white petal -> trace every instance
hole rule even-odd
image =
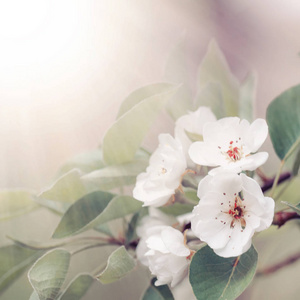
[[[270,155],[266,152],[259,152],[248,156],[243,159],[243,162],[241,166],[242,168],[242,170],[247,170],[252,171],[254,170],[266,162],[269,156]]]
[[[249,133],[248,137],[251,138],[250,141],[246,141],[248,145],[251,150],[251,152],[256,152],[262,145],[266,139],[268,134],[268,126],[265,120],[263,119],[256,119],[250,126]]]
[[[212,166],[216,166],[220,164],[225,159],[216,146],[207,145],[206,143],[202,142],[194,142],[190,147],[188,152],[190,157],[193,162],[199,165]]]
[[[166,227],[161,233],[161,237],[165,245],[169,252],[174,254],[178,256],[182,256],[186,257],[190,254],[190,250],[184,245],[184,238],[183,234],[179,231],[171,227]]]

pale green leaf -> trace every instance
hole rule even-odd
[[[150,97],[154,95],[159,94],[166,92],[168,92],[173,86],[172,84],[163,82],[159,82],[161,83],[157,83],[145,86],[133,91],[122,103],[120,106],[118,113],[117,118],[118,119],[127,112],[131,110],[135,105]]]
[[[276,153],[281,160],[287,159],[295,150],[299,149],[300,145],[300,84],[287,90],[280,95],[272,101],[270,105],[268,106],[266,118],[269,126],[269,131],[272,142]]]
[[[85,153],[80,154],[70,159],[62,165],[58,172],[59,177],[68,172],[74,169],[78,169],[82,172],[85,173],[89,173],[95,170],[101,169],[105,166],[103,162],[102,155],[102,150],[100,149],[94,149],[90,151]]]
[[[294,160],[292,172],[293,176],[297,176],[299,172],[300,166],[300,148],[299,150],[295,157],[295,160]]]
[[[70,207],[62,218],[53,235],[54,238],[62,238],[80,233],[96,226],[118,218],[120,218],[137,211],[141,208],[142,202],[136,200],[129,196],[116,196],[110,193],[98,191],[87,195],[80,199]]]
[[[252,122],[254,118],[254,105],[256,97],[257,78],[256,74],[252,73],[249,73],[248,75],[242,84],[241,83],[239,94],[239,116],[241,119],[245,119],[249,121],[250,122]]]
[[[239,257],[225,258],[216,255],[210,247],[206,246],[196,252],[191,261],[189,278],[194,292],[198,300],[214,300],[221,299],[234,300],[245,290],[252,280],[255,274],[257,263],[257,252],[253,246],[245,253]]]
[[[31,284],[34,289],[39,296],[40,300],[47,300],[56,299],[65,280],[69,267],[70,259],[71,255],[68,251],[61,249],[56,249],[49,252],[36,261],[28,273],[28,277]]]
[[[177,216],[182,215],[188,213],[189,213],[193,210],[194,206],[193,204],[179,203],[174,203],[174,204],[162,207],[160,207],[160,210],[166,214]]]
[[[214,82],[209,82],[197,92],[194,105],[196,111],[200,106],[203,106],[210,107],[212,111],[218,119],[225,117],[226,117],[226,113],[222,92],[222,88],[220,83]]]
[[[42,252],[20,247],[16,245],[9,245],[0,248],[0,294],[9,286],[14,283],[14,282],[27,268],[30,265],[42,254]]]
[[[109,190],[118,187],[135,183],[137,175],[145,170],[148,164],[148,160],[134,160],[134,161],[127,163],[119,165],[111,165],[106,167],[90,173],[83,176],[82,179],[86,186],[88,186],[90,190],[94,189],[103,190]]]
[[[17,189],[15,190],[0,190],[0,221],[4,220],[24,214],[31,211],[37,207],[37,203],[33,201],[33,193],[27,190],[21,190]]]
[[[83,299],[82,297],[84,296],[94,281],[94,279],[91,275],[87,274],[80,274],[73,280],[59,299],[60,300],[78,300]]]
[[[224,102],[227,116],[236,116],[238,112],[239,84],[236,78],[232,73],[226,60],[224,55],[216,42],[217,41],[212,40],[209,45],[208,50],[199,68],[198,75],[198,85],[200,89],[201,89],[209,83],[211,82],[220,83],[222,90],[222,95]]]
[[[135,261],[132,257],[126,250],[124,246],[122,246],[116,250],[109,256],[107,265],[104,271],[100,274],[97,277],[101,283],[106,284],[116,281],[122,278],[128,274],[136,266],[136,262]]]
[[[285,201],[282,201],[282,203],[288,206],[293,210],[299,214],[300,216],[300,203],[299,203],[296,205],[291,204]]]
[[[40,300],[39,295],[35,292],[37,291],[33,291],[33,292],[30,297],[29,300]]]
[[[167,285],[157,286],[154,285],[156,278],[154,278],[151,280],[151,284],[143,296],[142,300],[174,300],[174,298],[168,286]]]
[[[177,89],[177,88],[171,86],[168,90],[162,93],[151,96],[138,103],[123,115],[109,128],[104,137],[103,142],[103,155],[104,161],[108,164],[120,164],[132,161],[146,134],[153,124],[159,113],[166,104],[172,95],[173,96]]]

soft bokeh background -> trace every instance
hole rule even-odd
[[[24,1],[12,0],[0,2],[0,135],[1,139],[0,154],[0,188],[23,187],[39,190],[49,184],[59,166],[68,158],[98,146],[106,130],[114,120],[120,102],[133,90],[145,84],[161,81],[165,62],[174,45],[184,40],[190,62],[189,66],[192,83],[196,73],[196,69],[204,54],[211,38],[215,38],[224,52],[235,75],[242,81],[249,70],[256,70],[258,77],[256,115],[264,118],[267,105],[279,93],[300,81],[300,2],[296,0],[285,1],[277,0],[228,1],[206,0],[169,0],[159,1],[138,0],[86,1],[72,0],[50,1],[30,0]],[[48,215],[42,216],[41,229],[46,229],[52,220]],[[14,231],[18,221],[2,227],[2,231]],[[34,231],[37,238],[39,233]]]

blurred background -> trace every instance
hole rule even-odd
[[[38,191],[50,183],[59,166],[70,157],[98,146],[105,132],[114,120],[120,103],[133,90],[143,85],[162,81],[164,66],[170,52],[177,43],[184,40],[191,80],[194,84],[197,67],[205,54],[209,42],[213,37],[218,42],[237,78],[242,81],[250,70],[255,70],[258,76],[256,111],[256,117],[265,117],[266,106],[273,98],[286,89],[300,82],[300,2],[296,0],[285,1],[277,0],[253,1],[181,0],[125,0],[100,1],[94,0],[51,0],[11,0],[0,3],[0,180],[0,188],[26,187]],[[7,225],[13,231],[14,225]],[[42,227],[47,228],[47,222]]]

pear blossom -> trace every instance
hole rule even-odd
[[[195,111],[182,116],[176,120],[175,128],[174,132],[175,138],[180,140],[182,144],[184,153],[185,153],[188,165],[193,167],[194,163],[191,160],[188,154],[188,150],[193,141],[190,138],[186,133],[190,133],[194,135],[198,135],[200,138],[203,134],[203,126],[208,122],[213,122],[217,120],[215,116],[209,107],[202,106]]]
[[[159,134],[159,146],[150,157],[149,164],[145,172],[142,173],[137,176],[136,184],[133,193],[134,198],[143,202],[144,202],[144,206],[152,206],[157,207],[162,206],[167,203],[172,195],[175,194],[176,189],[180,186],[183,174],[187,166],[181,143],[169,134]]]
[[[167,284],[171,284],[171,288],[175,286],[187,275],[188,271],[190,251],[186,246],[184,242],[184,236],[180,231],[168,226],[161,226],[156,228],[156,232],[147,238],[146,243],[148,250],[145,255],[146,255],[151,273],[157,277],[156,286]]]
[[[268,134],[268,127],[266,121],[262,119],[257,119],[251,124],[246,120],[241,120],[237,117],[226,117],[215,122],[205,123],[203,130],[203,142],[196,142],[191,145],[189,149],[189,154],[192,161],[199,165],[212,166],[212,167],[219,166],[219,167],[211,170],[208,174],[215,174],[222,170],[228,170],[239,173],[243,170],[254,170],[267,161],[268,156],[268,152],[263,152],[255,153],[261,146],[265,140]]]
[[[210,246],[217,255],[224,257],[233,257],[238,256],[247,251],[251,245],[251,239],[255,232],[261,231],[269,227],[272,223],[274,212],[274,200],[268,197],[264,197],[260,187],[256,181],[248,177],[244,174],[238,174],[231,172],[223,172],[213,176],[207,175],[199,184],[197,193],[200,200],[198,205],[194,207],[191,223],[191,229],[195,235]]]

